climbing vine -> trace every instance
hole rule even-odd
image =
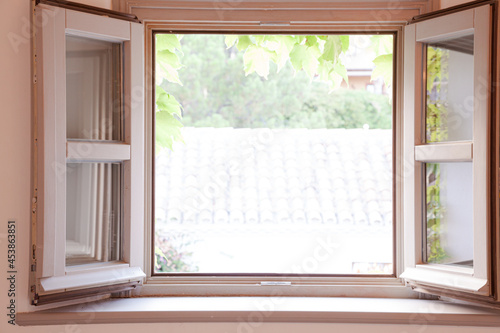
[[[448,70],[447,65],[448,51],[440,48],[428,46],[427,49],[427,55],[426,114],[426,136],[427,142],[439,142],[446,141],[448,136],[447,127],[447,111],[445,99],[446,90],[441,83],[448,81]],[[440,164],[426,163],[426,177],[427,181],[426,196],[427,244],[427,262],[432,263],[441,263],[448,256],[443,246],[441,237],[443,230],[443,220],[445,216],[445,207],[442,206],[440,189],[443,187],[441,176]]]

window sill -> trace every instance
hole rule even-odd
[[[484,308],[433,300],[364,298],[296,297],[153,297],[145,298],[111,299],[90,303],[28,313],[18,313],[16,323],[21,326],[40,325],[52,325],[65,324],[69,322],[78,324],[143,323],[188,322],[271,322],[316,323],[350,323],[383,324],[439,325],[500,327],[500,311]]]
[[[472,268],[467,275],[467,270],[460,268],[456,268],[454,272],[448,267],[443,268],[439,266],[435,267],[431,265],[417,265],[417,268],[407,268],[401,277],[409,281],[418,281],[422,283],[427,283],[434,286],[450,288],[454,290],[474,292],[481,293],[487,295],[489,294],[489,287],[488,280],[474,277]]]
[[[99,286],[120,282],[130,282],[135,280],[140,281],[146,276],[139,267],[131,267],[127,264],[109,264],[106,266],[98,266],[85,269],[80,271],[69,269],[66,275],[62,276],[43,278],[40,281],[41,286],[45,292],[62,292],[71,290],[75,288]]]

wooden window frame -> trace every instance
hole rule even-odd
[[[411,100],[412,96],[405,95],[404,87],[415,87],[415,69],[402,56],[410,53],[409,44],[414,44],[414,40],[405,38],[404,30],[408,28],[400,17],[409,14],[408,8],[398,11],[388,11],[384,19],[373,22],[370,18],[381,11],[376,4],[361,3],[352,5],[342,18],[338,12],[330,13],[331,21],[314,20],[316,14],[311,10],[315,5],[284,3],[272,8],[272,23],[262,11],[266,5],[240,3],[232,6],[228,3],[220,3],[218,8],[209,10],[206,5],[195,3],[192,8],[179,8],[173,2],[151,10],[152,1],[136,2],[120,0],[120,9],[137,14],[146,24],[146,72],[151,71],[153,61],[152,48],[154,31],[187,31],[256,33],[278,31],[282,33],[304,32],[316,33],[392,31],[396,38],[395,53],[394,118],[395,134],[394,138],[395,206],[395,250],[399,256],[395,262],[397,274],[393,279],[375,278],[358,278],[348,277],[293,279],[274,278],[266,279],[272,282],[289,281],[298,288],[271,287],[265,291],[259,288],[262,278],[242,277],[217,277],[217,282],[211,277],[151,277],[151,246],[147,247],[145,257],[147,280],[139,295],[204,295],[208,294],[223,295],[270,295],[276,293],[293,296],[319,295],[323,296],[360,295],[360,284],[364,288],[361,295],[369,297],[399,297],[404,283],[416,291],[437,295],[457,295],[456,282],[423,288],[421,284],[414,286],[415,280],[442,279],[450,270],[418,266],[420,276],[410,276],[410,272],[417,267],[416,252],[421,253],[421,223],[414,223],[421,215],[415,207],[415,185],[408,181],[408,161],[440,161],[468,161],[472,159],[473,143],[443,144],[432,149],[422,145],[408,149],[407,138],[413,136],[415,132],[412,115],[403,114],[403,110],[416,107]],[[468,287],[462,288],[467,300],[470,290],[490,283],[493,265],[485,262],[493,257],[494,244],[489,243],[477,253],[485,254],[491,253],[487,260],[478,260],[479,265],[476,270],[482,273],[462,278],[463,272],[454,272],[454,282],[459,277],[459,284]],[[461,13],[469,7],[474,7],[479,3],[491,5],[493,1],[477,1],[476,3],[450,8],[451,12]],[[151,190],[151,155],[146,160],[147,188]],[[480,292],[486,297],[480,300],[491,304],[493,294],[489,286]],[[483,138],[476,142],[476,146],[483,146],[474,154],[487,152],[487,140]],[[152,194],[147,190],[147,220],[151,219]],[[154,104],[153,94],[147,94],[147,114],[151,115]],[[485,239],[489,237],[488,229],[485,223],[475,229]],[[323,5],[325,10],[342,8],[343,3]],[[301,21],[295,21],[296,15],[290,8],[301,8]],[[152,80],[150,76],[146,80],[147,91],[153,91]],[[484,157],[484,164],[476,163],[475,167],[484,170],[489,161]],[[497,179],[495,174],[487,174],[480,181],[486,184],[485,179]],[[152,132],[152,122],[150,117],[146,120],[147,132]],[[146,152],[150,154],[152,138],[148,138]],[[151,241],[151,226],[148,225],[147,238]],[[481,196],[489,203],[489,191]],[[406,297],[415,297],[416,293],[409,293],[406,287]],[[481,212],[476,214],[489,214],[488,208]],[[204,8],[200,13],[191,9]],[[493,154],[492,159],[498,160],[498,154]],[[476,184],[480,176],[475,176]],[[351,15],[358,14],[354,20]],[[488,271],[485,275],[485,263]],[[400,275],[406,271],[406,277]],[[322,284],[320,289],[315,284]],[[243,10],[246,16],[240,15]],[[485,276],[489,281],[484,283]],[[497,223],[496,219],[490,223]]]
[[[203,274],[191,276],[156,276],[152,275],[154,250],[152,246],[153,231],[151,222],[146,225],[146,238],[150,244],[146,246],[144,260],[147,277],[141,289],[133,293],[138,296],[162,295],[167,296],[201,296],[206,295],[235,296],[244,295],[267,296],[279,295],[286,296],[350,296],[412,298],[419,296],[406,286],[399,276],[402,272],[402,241],[403,235],[401,211],[402,184],[400,175],[402,174],[402,114],[398,111],[393,111],[393,146],[394,226],[394,258],[395,273],[391,276],[356,276],[352,275],[324,276],[254,276],[233,274],[226,276]],[[373,23],[373,13],[365,9],[360,16],[367,21],[345,22],[318,22],[311,18],[318,14],[316,10],[305,14],[306,20],[296,24],[288,21],[291,14],[287,10],[278,13],[286,19],[286,23],[264,24],[254,17],[263,12],[261,7],[250,15],[246,14],[245,22],[237,22],[241,17],[241,12],[231,7],[220,16],[213,7],[204,14],[202,21],[192,10],[175,9],[176,15],[167,14],[167,9],[161,8],[149,9],[147,0],[142,8],[130,11],[139,16],[145,25],[146,73],[146,132],[150,134],[146,139],[146,215],[146,221],[152,221],[153,188],[152,161],[153,142],[154,88],[153,72],[154,56],[153,52],[154,32],[185,32],[222,33],[227,32],[247,34],[257,33],[306,33],[321,34],[350,33],[357,34],[390,33],[394,35],[395,44],[394,53],[395,83],[393,87],[393,110],[401,110],[402,102],[402,91],[399,87],[402,80],[402,48],[403,28],[407,24],[400,21],[402,13],[397,14],[397,22]],[[161,15],[175,16],[175,18],[158,20]],[[289,286],[280,282],[290,282]]]

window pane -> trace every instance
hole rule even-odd
[[[427,142],[438,142],[451,141],[472,140],[472,129],[474,100],[473,45],[473,35],[445,41],[427,46],[427,56],[426,131]]]
[[[66,68],[67,138],[72,139],[107,140],[121,140],[122,136],[121,46],[121,44],[71,36],[66,36]]]
[[[468,266],[472,266],[473,252],[473,213],[472,162],[462,163],[426,163],[426,189],[427,197],[426,201],[427,213],[427,263],[456,264]]]
[[[312,78],[303,70],[295,70],[289,61],[280,68],[266,58],[267,51],[250,48],[265,59],[254,59],[253,66],[237,47],[227,48],[224,35],[184,35],[181,41],[182,53],[177,54],[183,66],[178,72],[183,85],[175,84],[166,64],[157,63],[156,91],[157,101],[156,123],[157,145],[169,146],[164,135],[177,120],[185,124],[181,131],[184,143],[175,142],[172,149],[157,150],[155,161],[155,222],[156,272],[231,273],[364,274],[392,274],[393,243],[392,204],[392,113],[391,89],[381,78],[371,80],[377,50],[389,45],[386,68],[392,69],[392,36],[307,36],[296,49],[309,52],[305,43],[313,43],[321,51],[324,45],[341,48],[341,42],[348,38],[350,47],[342,57],[349,79],[333,89],[317,76]],[[245,76],[245,64],[263,69],[265,61],[269,63],[270,69],[267,78],[252,73]],[[181,120],[162,109],[172,111],[172,95],[183,105]],[[169,50],[161,50],[156,58],[161,60],[171,55]],[[162,35],[157,34],[157,45],[164,47],[173,39],[158,40]],[[273,36],[261,37],[273,43],[283,42]],[[255,37],[243,35],[240,42],[247,43]],[[302,39],[292,36],[285,36],[287,42]]]
[[[66,265],[72,265],[120,260],[121,258],[121,164],[115,163],[67,163],[66,245]]]

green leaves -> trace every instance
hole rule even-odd
[[[232,47],[238,40],[238,36],[236,35],[226,35],[225,38],[225,42],[226,46],[228,49]]]
[[[322,59],[329,61],[336,62],[343,49],[343,44],[345,48],[346,43],[344,38],[344,43],[342,43],[340,36],[336,35],[330,35],[332,36],[328,36],[325,43],[324,48],[323,54],[321,56]],[[343,36],[347,38],[349,37],[347,36]],[[348,46],[348,41],[347,44]]]
[[[392,86],[393,72],[393,35],[375,35],[370,37],[370,42],[369,47],[375,55],[373,62],[375,67],[372,73],[371,80],[374,80],[380,77],[382,78],[386,86],[388,87]]]
[[[440,164],[436,163],[427,163],[426,168],[426,177],[427,181],[426,192],[426,197],[427,245],[427,262],[432,263],[442,263],[443,260],[449,257],[441,243],[441,236],[443,232],[443,227],[441,223],[445,220],[445,208],[441,203],[440,197],[441,183],[441,179]]]
[[[430,47],[430,45],[427,49],[427,90],[431,91],[434,84],[436,84],[438,91],[441,87],[441,83],[443,80],[443,73],[445,77],[447,72],[446,60],[449,55],[449,51],[445,49]]]
[[[370,49],[374,52],[376,56],[384,54],[392,54],[393,52],[393,39],[392,35],[374,35],[370,37]]]
[[[448,111],[442,98],[441,92],[441,82],[447,80],[448,72],[446,64],[448,55],[447,51],[441,48],[427,46],[427,83],[426,104],[427,108],[426,117],[426,138],[427,142],[440,142],[445,141],[448,137],[448,130],[447,121]],[[446,209],[441,203],[440,197],[441,191],[441,179],[440,164],[428,163],[426,167],[427,187],[426,206],[427,204],[427,261],[430,263],[441,263],[450,256],[446,252],[441,240],[443,230],[441,222],[446,222]]]
[[[250,36],[244,35],[246,36],[238,36],[238,40],[237,45],[236,44],[238,50],[241,51],[245,50],[249,46],[253,44],[252,39],[251,41]]]
[[[277,71],[278,73],[289,60],[296,71],[304,70],[311,80],[318,76],[320,80],[326,81],[332,89],[339,86],[344,78],[347,82],[347,73],[345,67],[341,64],[339,56],[342,52],[346,52],[349,47],[349,36],[330,35],[330,36],[299,35],[295,36],[277,35],[250,35],[245,36],[231,35],[225,36],[225,43],[228,48],[235,46],[240,51],[245,51],[244,56],[244,68],[246,76],[254,72],[267,80],[269,73],[269,62],[271,61],[277,64]]]
[[[343,81],[348,81],[347,70],[343,62],[342,54],[347,52],[352,41],[348,35],[226,35],[224,41],[227,48],[235,47],[239,52],[243,52],[243,67],[246,77],[254,72],[259,76],[267,80],[270,70],[270,62],[274,62],[279,73],[289,60],[295,72],[302,71],[306,73],[310,80],[326,82],[330,91],[341,86]],[[182,140],[181,132],[182,106],[171,94],[173,89],[171,83],[182,85],[178,72],[183,68],[181,42],[182,36],[173,34],[156,34],[156,41],[156,122],[156,142],[159,147],[168,147],[172,149],[173,142]],[[375,68],[372,74],[372,80],[381,76],[388,87],[392,84],[392,71],[393,67],[392,44],[393,39],[391,35],[370,36],[371,41],[370,52],[376,55],[374,62]],[[206,87],[196,86],[196,91],[207,93]],[[234,57],[235,50],[227,51],[221,51],[221,54],[229,54]],[[234,66],[234,59],[230,58],[227,65]],[[208,52],[203,46],[198,52]],[[284,70],[293,75],[293,71],[288,68]],[[244,112],[238,108],[235,112]],[[195,73],[190,77],[196,77]],[[226,120],[222,119],[221,124]]]
[[[276,53],[259,46],[253,45],[248,47],[243,57],[244,63],[245,76],[255,72],[260,76],[266,79],[269,73],[269,61],[274,57],[276,57]]]
[[[393,54],[384,54],[386,55],[381,55],[377,57],[373,60],[375,67],[372,73],[371,80],[377,79],[378,77],[382,77],[385,83],[388,87],[392,85],[393,69]]]
[[[180,128],[183,127],[182,123],[178,120],[171,114],[165,111],[158,111],[155,118],[156,124],[156,140],[157,148],[161,148],[167,147],[172,150],[174,141],[184,142],[181,133]],[[158,153],[160,149],[157,149]]]
[[[175,83],[182,85],[182,83],[179,78],[177,70],[181,68],[182,66],[177,55],[169,50],[165,50],[157,52],[156,57],[157,60],[156,83],[159,84],[165,79],[170,82]]]
[[[341,48],[343,52],[347,52],[348,48],[349,50],[350,41],[349,36],[345,35],[340,35],[342,36],[339,36],[341,43]]]
[[[156,111],[155,115],[156,127],[156,140],[157,152],[159,152],[161,148],[166,147],[172,150],[173,142],[176,141],[183,141],[180,129],[183,125],[178,119],[182,119],[182,111],[180,103],[171,95],[166,92],[160,85],[156,85]],[[170,51],[164,49],[163,54]]]
[[[319,56],[320,64],[320,69],[319,71],[320,79],[328,83],[331,90],[340,86],[344,79],[348,84],[348,79],[347,70],[340,60],[340,54],[349,48],[349,36],[341,36],[336,35],[332,36],[326,36],[323,53]]]
[[[274,51],[276,51],[277,58],[276,56],[277,72],[281,70],[288,60],[289,58],[290,53],[294,47],[296,42],[292,36],[280,36],[277,39],[278,48]]]
[[[177,117],[182,118],[181,106],[179,102],[173,96],[168,94],[161,86],[156,86],[156,101],[157,111],[163,111],[168,113],[172,115],[176,115]]]
[[[338,62],[334,65],[333,72],[337,74],[347,83],[348,83],[348,77],[347,70],[345,66],[339,62]],[[341,82],[338,83],[339,87]]]
[[[183,141],[180,129],[183,125],[179,120],[182,118],[182,111],[180,103],[171,95],[169,94],[160,86],[164,80],[181,85],[182,83],[178,74],[178,70],[183,67],[180,61],[178,54],[183,55],[180,42],[182,35],[166,34],[156,34],[156,88],[156,110],[155,114],[156,128],[156,140],[157,152],[159,152],[160,148],[167,147],[172,150],[173,141]]]
[[[313,78],[317,71],[319,63],[318,59],[313,55],[314,49],[305,45],[300,45],[296,44],[293,49],[290,53],[289,57],[292,65],[295,70],[298,71],[302,69],[307,73],[310,78]]]
[[[165,80],[182,85],[178,75],[178,69],[183,68],[177,52],[182,55],[180,40],[182,36],[170,34],[157,34],[156,37],[156,84],[161,84]]]
[[[181,51],[181,47],[180,40],[182,38],[180,35],[168,34],[157,34],[156,37],[156,50],[157,52],[167,50],[173,53],[177,50]]]

